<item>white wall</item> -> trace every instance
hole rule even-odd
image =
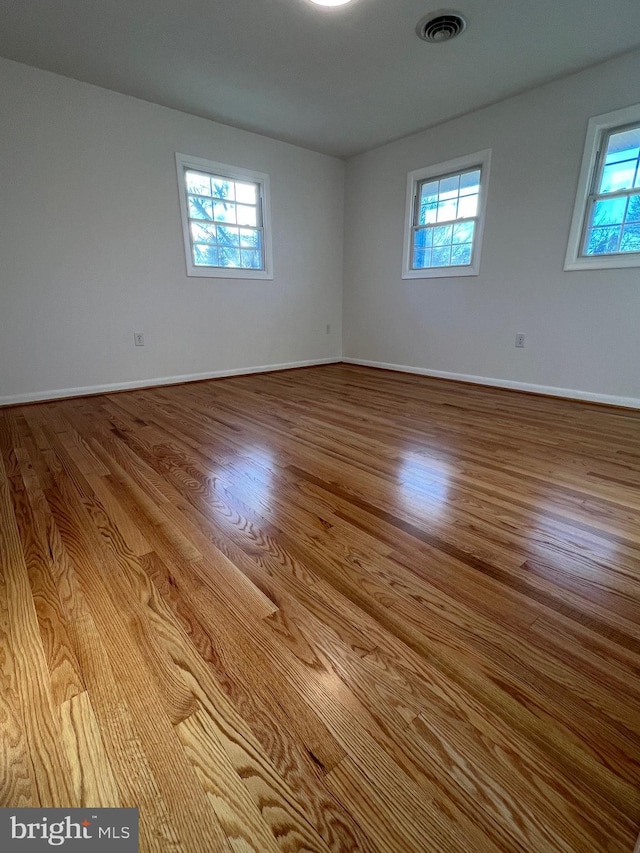
[[[164,378],[337,358],[341,352],[343,163],[338,160],[4,60],[0,60],[0,403],[42,397],[105,385],[142,385]],[[186,277],[174,155],[176,151],[266,172],[271,178],[274,280],[264,282]],[[145,348],[133,346],[133,331],[145,333]]]
[[[341,358],[343,162],[325,156],[0,59],[0,404],[107,386],[145,385],[157,380],[240,371],[257,367]],[[565,389],[582,396],[640,402],[640,270],[562,271],[588,117],[639,101],[640,51],[352,159],[347,165],[344,288],[344,355],[349,358],[462,377],[479,376],[499,384]],[[256,169],[271,175],[275,278],[272,283],[186,277],[174,159],[175,151]],[[494,149],[481,272],[477,278],[403,281],[400,276],[407,171],[487,148]],[[133,347],[133,331],[144,331],[146,347]],[[528,337],[524,351],[513,348],[515,333]]]
[[[407,366],[429,372],[484,377],[505,385],[568,389],[588,398],[621,397],[617,402],[640,403],[640,269],[563,272],[564,261],[588,117],[639,102],[640,53],[636,52],[359,156],[348,162],[346,183],[345,238],[344,356],[372,362]],[[478,277],[402,281],[401,274],[406,176],[409,171],[487,148],[493,150],[481,269]],[[514,349],[515,333],[526,334],[526,349]]]

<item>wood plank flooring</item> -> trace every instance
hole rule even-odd
[[[138,806],[143,853],[313,853],[632,852],[640,826],[640,413],[343,365],[332,365],[0,410],[0,806]]]

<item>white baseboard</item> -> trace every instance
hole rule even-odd
[[[570,389],[519,382],[511,380],[441,371],[417,367],[387,363],[355,358],[343,357],[342,362],[346,363],[452,380],[515,390],[542,395],[554,396],[591,402],[626,408],[640,409],[640,398],[626,397],[595,393],[581,390]]]
[[[345,363],[452,380],[565,398],[601,403],[613,406],[640,409],[640,398],[624,397],[556,387],[525,383],[510,380],[456,373],[348,357],[334,357],[336,358],[314,359],[294,362],[229,369],[199,373],[81,387],[46,390],[24,394],[11,395],[0,397],[0,407],[26,403],[84,396],[191,382],[208,379],[275,371],[326,364]]]
[[[99,385],[58,389],[52,389],[29,393],[0,397],[0,407],[25,403],[93,395],[125,390],[132,390],[167,385],[177,384],[208,379],[266,372],[272,372],[296,368],[341,362],[341,357],[316,359],[295,362],[210,371],[201,373],[137,380]]]

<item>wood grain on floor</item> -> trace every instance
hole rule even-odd
[[[143,853],[302,853],[424,853],[512,853],[632,853],[640,825],[640,413],[344,365],[330,366],[0,409],[0,806],[139,806]]]

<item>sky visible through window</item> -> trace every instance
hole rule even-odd
[[[236,180],[187,169],[185,173],[189,226],[194,266],[262,270],[264,266],[264,260],[259,205],[259,184]]]
[[[588,256],[640,252],[640,126],[615,132],[608,136],[606,149],[592,201],[584,242],[584,254]]]

